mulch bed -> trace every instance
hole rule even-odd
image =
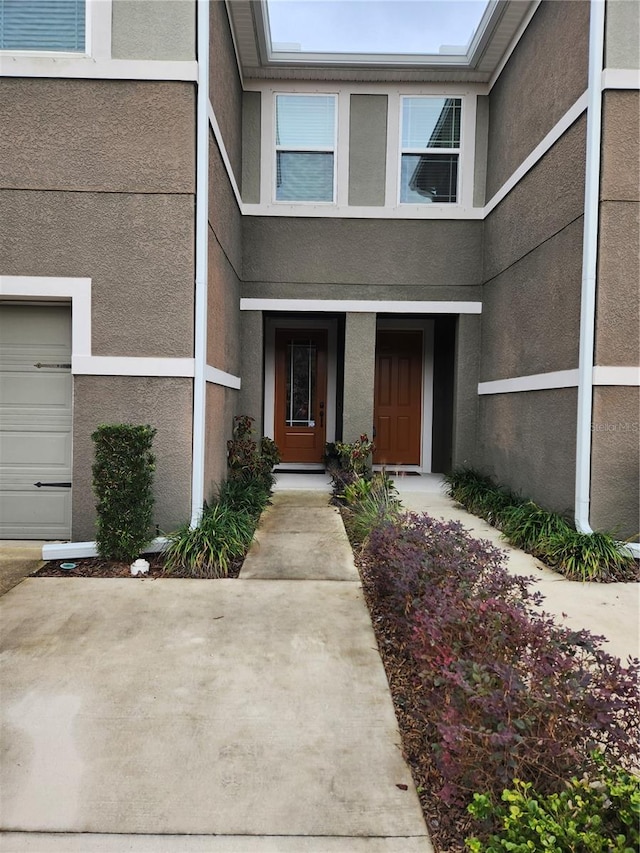
[[[164,567],[164,560],[161,554],[148,554],[144,557],[150,562],[149,574],[132,576],[129,563],[110,561],[98,557],[92,558],[78,558],[49,561],[39,570],[32,575],[35,577],[96,578],[129,578],[134,581],[143,578],[190,578],[188,573],[175,570],[170,573],[166,573]],[[231,565],[227,577],[232,578],[237,578],[243,563],[243,559],[239,559]],[[71,570],[61,569],[61,563],[76,563],[76,568]]]
[[[404,645],[391,626],[373,591],[373,587],[366,560],[354,546],[354,558],[361,577],[364,595],[369,610],[378,647],[384,666],[395,710],[402,741],[403,755],[410,767],[429,833],[435,849],[440,853],[460,853],[465,850],[464,839],[473,833],[472,826],[473,820],[463,808],[447,805],[435,795],[443,786],[444,782],[438,770],[432,761],[430,743],[437,741],[435,729],[431,729],[420,705],[419,694],[413,686],[420,682],[417,667],[406,652]]]

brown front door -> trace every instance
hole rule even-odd
[[[373,460],[375,464],[420,465],[421,436],[423,336],[421,331],[404,331],[378,330],[376,342],[375,389],[374,403],[375,449]]]
[[[326,440],[327,330],[307,330],[277,329],[275,339],[275,440],[279,448],[283,462],[318,463],[322,461]]]

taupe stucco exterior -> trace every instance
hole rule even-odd
[[[192,409],[192,380],[183,378],[122,377],[104,376],[74,376],[73,438],[73,486],[72,499],[73,513],[72,538],[81,541],[93,540],[95,536],[95,500],[92,490],[92,466],[94,458],[94,449],[91,437],[98,425],[105,423],[130,423],[149,424],[157,429],[153,447],[156,463],[154,482],[155,504],[153,522],[163,532],[168,532],[190,519],[191,477]]]
[[[21,276],[91,277],[92,333],[92,354],[102,356],[124,356],[193,357],[193,253],[194,227],[193,215],[194,201],[191,195],[173,195],[5,190],[0,192],[3,274]]]
[[[261,170],[260,166],[261,146],[261,92],[245,91],[242,97],[242,169],[241,192],[242,198],[245,203],[260,203],[260,180]]]
[[[640,69],[640,5],[634,0],[607,0],[606,9],[605,52],[605,67],[625,69]]]
[[[372,437],[374,420],[374,385],[376,329],[376,313],[347,313],[345,322],[344,399],[349,403],[345,406],[343,426],[343,440],[347,442],[355,441],[364,433]]]
[[[344,298],[405,299],[440,299],[455,298],[472,299],[473,288],[481,285],[482,223],[474,221],[431,221],[332,219],[318,219],[248,216],[243,218],[243,296],[257,295],[253,283],[260,283],[261,295],[282,295],[291,299],[289,288],[292,284],[301,298],[311,292],[303,285],[312,285],[312,293],[323,299],[325,293],[341,289]],[[457,288],[464,289],[464,295],[454,296]],[[432,292],[449,295],[430,296]]]
[[[226,8],[224,2],[209,3],[210,26],[209,75],[210,79],[209,95],[223,138],[237,184],[241,185],[242,173],[242,90]]]
[[[180,82],[48,79],[36,78],[2,78],[0,84],[0,187],[29,190],[70,190],[121,193],[189,194],[195,191],[195,88],[193,84]]]
[[[577,394],[575,387],[574,388],[489,395],[479,397],[479,430],[478,451],[482,469],[496,478],[498,482],[545,507],[565,514],[570,521],[573,517],[574,495]]]
[[[384,205],[385,195],[387,128],[387,103],[388,99],[386,95],[360,95],[352,94],[350,98],[349,191],[349,205],[380,206]]]
[[[489,144],[489,156],[487,166],[487,199],[490,199],[587,88],[589,21],[589,3],[582,0],[571,0],[571,2],[543,2],[537,9],[534,16],[490,93]]]
[[[146,0],[112,0],[112,57],[119,59],[139,59],[179,61],[195,60],[196,56],[196,0],[173,0],[159,3]]]
[[[592,429],[591,512],[591,524],[594,529],[612,531],[622,538],[638,542],[640,538],[640,477],[640,388],[601,386],[594,389]]]

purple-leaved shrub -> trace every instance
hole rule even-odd
[[[497,799],[516,777],[543,793],[556,789],[558,783],[589,767],[591,752],[598,747],[613,761],[628,767],[637,762],[640,730],[639,660],[632,661],[625,667],[602,648],[603,639],[584,631],[575,632],[560,626],[534,606],[541,603],[541,595],[530,590],[534,579],[509,575],[503,561],[503,553],[488,543],[471,538],[457,522],[439,522],[425,515],[407,514],[399,523],[385,523],[371,533],[366,550],[367,563],[381,608],[412,660],[425,727],[425,750],[430,749],[445,782],[439,795],[447,803],[464,804],[475,790],[493,792]]]

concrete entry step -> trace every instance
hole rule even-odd
[[[351,548],[338,510],[328,504],[329,497],[326,493],[309,491],[274,492],[271,505],[262,515],[255,539],[245,560],[240,576],[244,580],[254,579],[360,581],[353,559]]]

